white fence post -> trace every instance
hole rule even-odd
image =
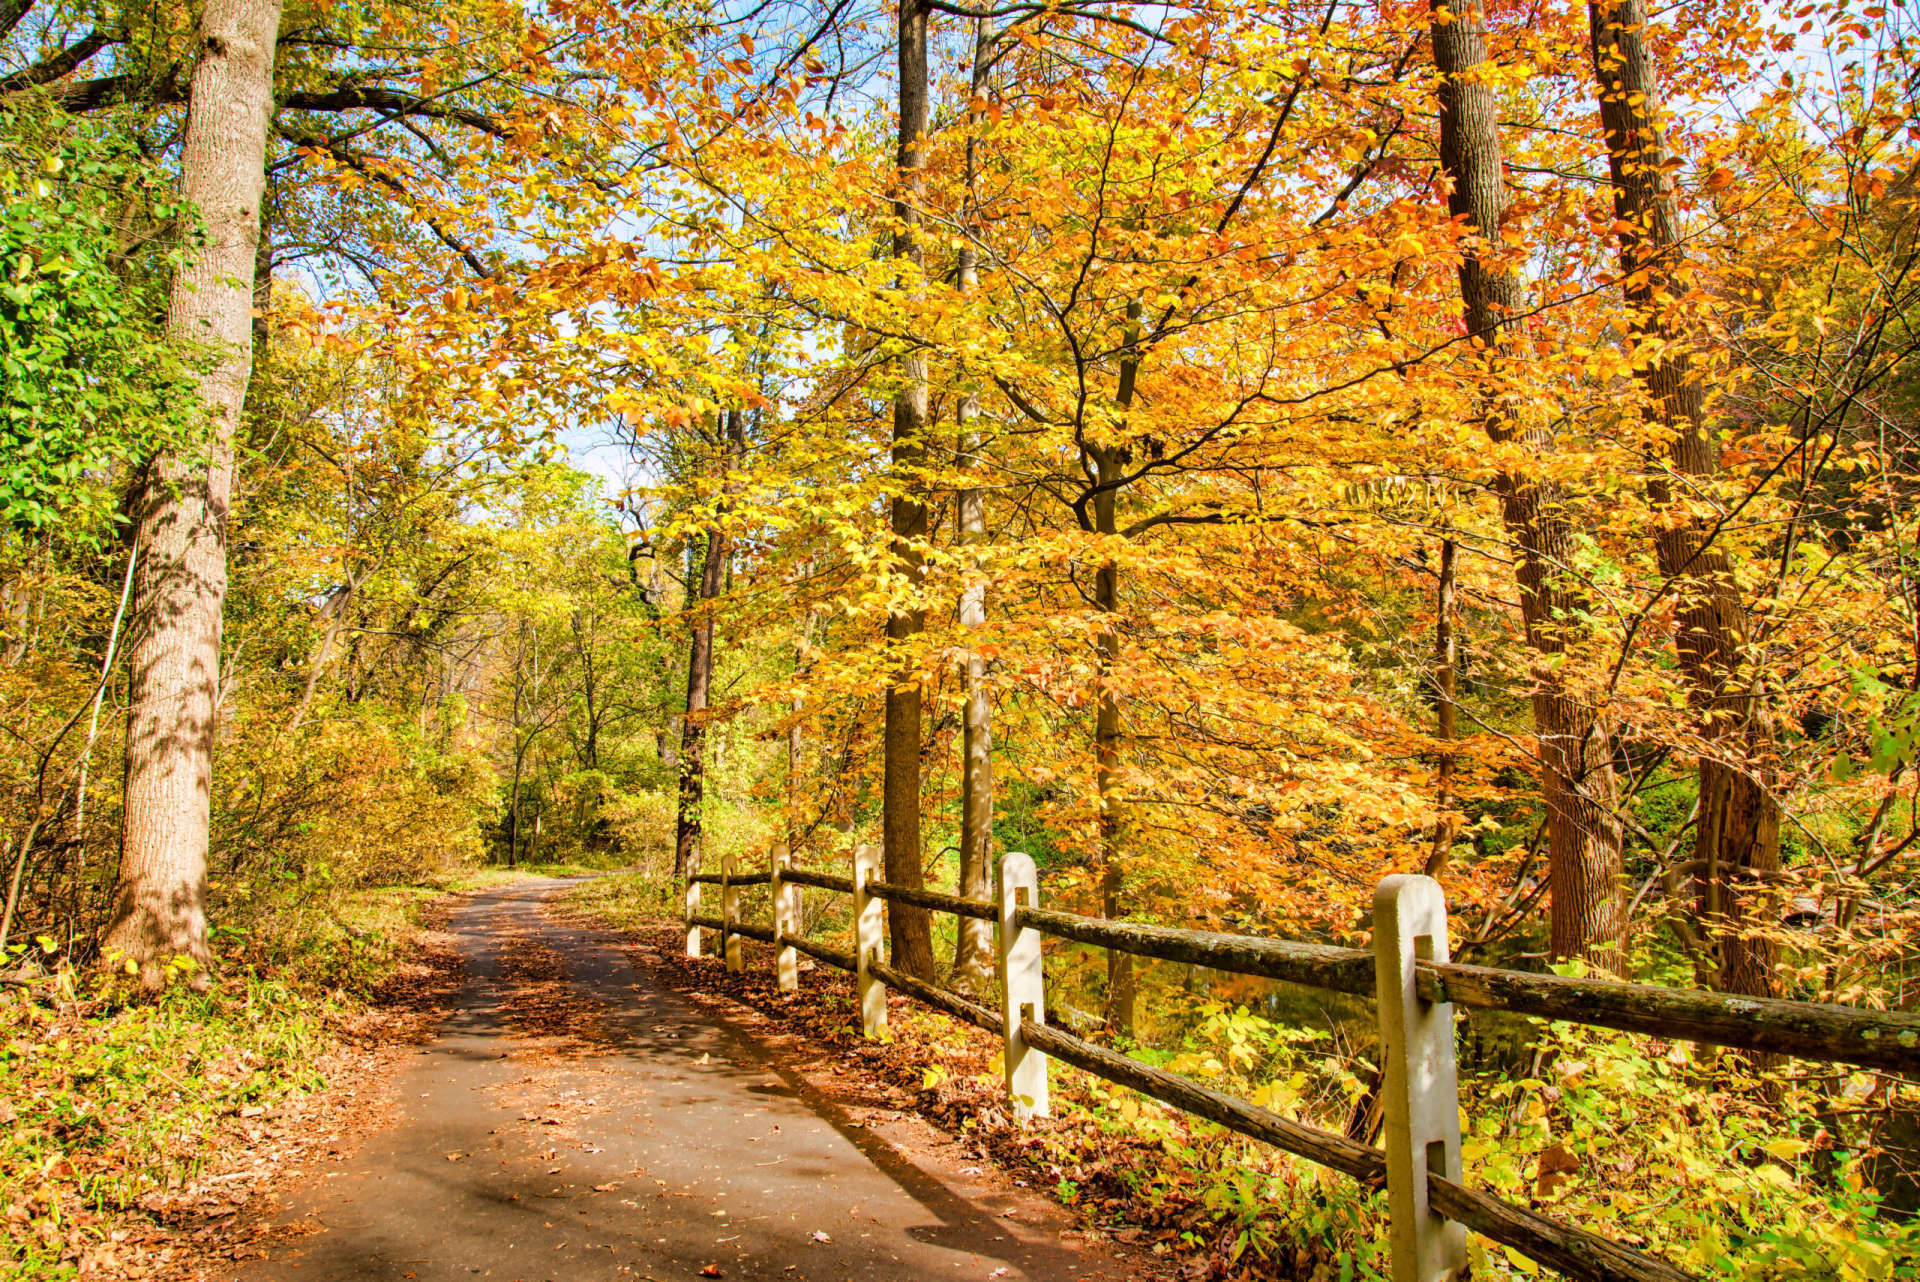
[[[1452,1004],[1424,1002],[1415,988],[1417,960],[1444,962],[1449,958],[1445,894],[1437,880],[1419,875],[1394,875],[1381,882],[1374,897],[1374,942],[1384,1077],[1385,1141],[1394,1282],[1438,1282],[1458,1276],[1467,1262],[1465,1229],[1429,1209],[1427,1174],[1462,1180],[1460,1123]]]
[[[701,904],[701,885],[695,879],[700,871],[697,852],[690,858],[685,888],[686,942],[686,955],[690,958],[699,958],[702,954],[701,927],[693,923],[693,917],[699,912]]]
[[[1005,1023],[1003,1061],[1010,1107],[1016,1120],[1049,1115],[1047,1055],[1027,1045],[1020,1029],[1022,1018],[1044,1025],[1043,974],[1040,931],[1018,925],[1015,914],[1020,907],[1038,907],[1037,870],[1028,854],[1014,852],[1003,855],[997,866],[996,897],[999,909],[996,949]]]
[[[791,866],[791,854],[785,843],[774,846],[772,856],[771,887],[775,949],[775,964],[779,987],[784,992],[796,992],[798,985],[797,952],[789,941],[800,933],[800,886],[785,881],[785,873]]]
[[[730,854],[722,858],[722,950],[728,971],[737,973],[743,970],[743,940],[734,932],[739,923],[739,889],[733,882],[734,870],[734,857]]]
[[[883,901],[867,892],[868,883],[880,879],[880,853],[877,847],[867,844],[856,846],[854,857],[854,906],[856,921],[857,974],[863,1033],[870,1038],[881,1036],[887,1029],[886,986],[871,974],[870,963],[879,958],[883,947]]]

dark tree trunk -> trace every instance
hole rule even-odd
[[[1442,813],[1436,821],[1433,844],[1424,869],[1427,876],[1437,876],[1447,867],[1456,831],[1448,812],[1453,804],[1454,744],[1457,737],[1456,648],[1453,619],[1457,584],[1457,544],[1453,538],[1444,538],[1441,543],[1437,590],[1433,680],[1437,702],[1437,737],[1441,744],[1436,778],[1436,808]]]
[[[1099,804],[1098,866],[1102,915],[1114,921],[1123,915],[1126,812],[1119,782],[1124,732],[1117,673],[1121,647],[1118,566],[1110,559],[1103,562],[1096,576],[1095,605],[1103,617],[1097,648],[1096,675],[1099,684],[1095,728],[1096,788]],[[1107,951],[1108,980],[1104,1016],[1112,1030],[1129,1036],[1133,1031],[1136,988],[1133,956],[1120,950]],[[1093,452],[1094,472],[1099,489],[1092,505],[1095,533],[1117,538],[1117,498],[1124,465],[1115,447],[1100,447]],[[1128,354],[1122,358],[1114,401],[1123,419],[1133,402],[1139,369],[1137,350],[1144,308],[1137,298],[1128,304]]]
[[[1560,494],[1530,474],[1508,470],[1494,478],[1505,527],[1519,554],[1518,577],[1523,620],[1533,661],[1533,711],[1548,832],[1552,951],[1558,956],[1584,956],[1614,970],[1623,968],[1622,835],[1617,816],[1618,792],[1607,736],[1591,703],[1571,690],[1555,664],[1580,638],[1572,621],[1583,612],[1578,590],[1565,571],[1574,561],[1573,530]],[[1483,11],[1478,0],[1433,4],[1431,30],[1440,85],[1440,151],[1442,167],[1451,183],[1450,210],[1478,233],[1458,271],[1467,330],[1484,344],[1490,374],[1511,355],[1506,328],[1523,303],[1521,281],[1499,258],[1499,223],[1505,207],[1504,168],[1495,97],[1479,71],[1488,62]],[[1548,434],[1523,422],[1496,388],[1483,403],[1486,428],[1496,443],[1518,442],[1538,455],[1552,451]]]
[[[1707,486],[1688,486],[1680,503],[1663,477],[1648,486],[1653,508],[1662,512],[1655,539],[1660,572],[1672,583],[1677,605],[1677,649],[1707,750],[1700,759],[1695,855],[1697,904],[1718,962],[1717,986],[1742,995],[1773,996],[1776,944],[1751,932],[1779,914],[1767,883],[1780,866],[1780,808],[1760,774],[1773,752],[1767,718],[1744,666],[1749,619],[1727,556],[1712,542],[1713,519],[1695,508]],[[1635,363],[1647,399],[1672,440],[1668,457],[1676,474],[1709,479],[1720,471],[1717,451],[1707,422],[1704,389],[1681,330],[1669,309],[1677,302],[1676,272],[1683,259],[1665,142],[1660,127],[1660,86],[1643,35],[1649,19],[1643,0],[1589,4],[1592,51],[1600,86],[1600,108],[1609,160],[1624,286],[1635,344],[1651,340],[1657,354]]]
[[[889,882],[914,887],[924,885],[921,831],[922,688],[912,647],[925,626],[925,612],[917,600],[925,575],[923,544],[928,528],[928,514],[916,475],[925,459],[929,406],[925,356],[916,350],[902,357],[902,387],[895,401],[891,450],[893,467],[905,490],[892,500],[890,519],[895,570],[905,578],[914,603],[889,615],[886,635],[900,662],[885,699],[883,806],[884,871]],[[919,219],[916,203],[923,185],[922,146],[928,119],[928,8],[924,0],[900,0],[898,48],[899,96],[895,256],[904,265],[903,278],[916,278],[924,256],[916,234]],[[936,973],[927,911],[891,903],[887,910],[893,966],[917,978],[932,981]]]
[[[713,670],[715,629],[711,605],[722,593],[729,550],[724,525],[727,504],[722,501],[709,531],[697,583],[689,576],[688,612],[696,612],[689,641],[685,713],[681,720],[674,876],[682,881],[696,866],[703,832],[702,817],[705,787],[705,712],[708,707]],[[734,410],[717,418],[729,455],[738,453],[744,446],[744,414]]]

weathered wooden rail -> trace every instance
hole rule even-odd
[[[1008,1100],[1017,1119],[1047,1115],[1049,1056],[1388,1192],[1395,1282],[1440,1282],[1464,1269],[1468,1228],[1575,1279],[1681,1282],[1690,1276],[1665,1261],[1466,1186],[1462,1179],[1453,1008],[1467,1006],[1904,1074],[1920,1073],[1920,1016],[1840,1006],[1761,999],[1450,963],[1444,892],[1426,876],[1390,876],[1376,889],[1372,950],[1109,921],[1039,907],[1036,869],[1022,853],[1002,857],[993,903],[883,882],[876,848],[860,846],[851,878],[793,867],[785,849],[776,849],[768,872],[739,873],[728,858],[719,874],[691,875],[686,886],[687,955],[701,956],[701,929],[719,930],[728,968],[742,970],[741,937],[771,943],[782,989],[798,989],[797,952],[856,975],[864,1034],[877,1037],[885,1028],[887,987],[1002,1038]],[[1383,1060],[1384,1146],[1380,1150],[1299,1123],[1046,1024],[1040,940],[1044,936],[1371,998],[1378,1008]],[[900,971],[884,961],[883,905],[888,902],[994,922],[996,932],[998,1010]],[[804,886],[853,895],[857,951],[852,955],[801,936],[798,892]],[[739,888],[764,884],[772,888],[771,926],[741,920]],[[722,914],[701,914],[701,886],[720,887]]]

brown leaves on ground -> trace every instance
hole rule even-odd
[[[527,934],[517,932],[504,936],[500,976],[508,991],[502,996],[501,1016],[528,1044],[529,1054],[576,1057],[606,1053],[610,1044],[600,1018],[601,1006],[568,981],[564,960],[551,946]]]
[[[132,1152],[136,1133],[102,1118],[92,1134],[65,1136],[68,1152],[46,1166],[28,1202],[10,1208],[9,1236],[56,1223],[64,1241],[40,1243],[42,1253],[56,1253],[83,1279],[207,1282],[231,1276],[231,1262],[260,1254],[268,1240],[302,1231],[269,1225],[268,1205],[274,1189],[296,1167],[341,1160],[363,1135],[382,1124],[392,1109],[389,1082],[394,1069],[443,1017],[463,974],[449,937],[434,928],[443,918],[427,910],[428,927],[414,935],[404,960],[375,988],[371,1004],[333,1003],[323,1005],[318,1038],[327,1048],[302,1070],[325,1089],[306,1091],[264,1081],[279,1070],[244,1051],[194,1063],[151,1062],[158,1090],[167,1093],[261,1085],[260,1103],[248,1102],[248,1090],[230,1090],[233,1102],[208,1126],[166,1135],[166,1153]],[[41,1039],[67,1039],[77,1064],[96,1046],[140,1037],[83,1002],[43,1011],[36,1032]],[[112,1189],[119,1180],[138,1188],[156,1164],[174,1172],[161,1184],[116,1200],[114,1195],[88,1196],[84,1189]],[[241,978],[220,984],[214,1000],[237,1003]],[[97,1112],[101,1093],[88,1078],[72,1084],[77,1096],[91,1096]]]

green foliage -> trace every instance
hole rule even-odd
[[[26,106],[10,106],[0,118],[0,521],[18,530],[40,530],[68,520],[91,533],[112,501],[109,474],[165,448],[185,448],[203,426],[193,391],[193,355],[169,343],[162,329],[166,281],[184,248],[177,230],[191,215],[171,197],[166,179],[109,126],[38,119]]]
[[[1839,1147],[1823,1121],[1816,1085],[1789,1078],[1762,1083],[1734,1057],[1558,1023],[1537,1032],[1537,1075],[1469,1065],[1462,1075],[1467,1180],[1504,1198],[1663,1256],[1704,1277],[1779,1280],[1812,1276],[1865,1280],[1920,1277],[1920,1223],[1882,1212],[1865,1153]],[[1157,1147],[1156,1171],[1125,1176],[1136,1203],[1121,1212],[1151,1222],[1169,1200],[1196,1197],[1218,1231],[1232,1235],[1232,1252],[1274,1261],[1298,1250],[1315,1260],[1341,1261],[1342,1277],[1388,1277],[1383,1208],[1351,1182],[1191,1119],[1121,1088],[1090,1080],[1083,1093],[1101,1132]],[[1331,1052],[1327,1039],[1261,1018],[1243,1007],[1206,1003],[1183,1050],[1162,1058],[1167,1067],[1311,1126],[1341,1132],[1367,1088],[1353,1061]],[[1521,1255],[1475,1240],[1475,1276],[1538,1275],[1539,1269]]]
[[[1868,1182],[1864,1153],[1836,1148],[1820,1117],[1820,1102],[1805,1082],[1762,1083],[1741,1067],[1738,1058],[1674,1045],[1662,1051],[1646,1039],[1556,1023],[1542,1037],[1543,1068],[1538,1076],[1481,1072],[1462,1085],[1472,1104],[1464,1153],[1469,1179],[1500,1195],[1665,1256],[1703,1276],[1756,1279],[1820,1276],[1845,1279],[1920,1278],[1920,1223],[1879,1212],[1880,1194]],[[1522,1260],[1511,1259],[1522,1274],[1536,1271]]]
[[[154,1001],[120,1005],[111,978],[62,969],[54,992],[37,997],[10,991],[0,1009],[0,1208],[7,1221],[0,1247],[0,1273],[31,1279],[71,1279],[92,1251],[113,1251],[112,1234],[141,1219],[153,1202],[197,1178],[248,1117],[326,1084],[317,1065],[367,1003],[418,950],[418,912],[431,893],[384,891],[280,916],[269,930],[221,932],[223,984],[204,994],[177,984]]]

